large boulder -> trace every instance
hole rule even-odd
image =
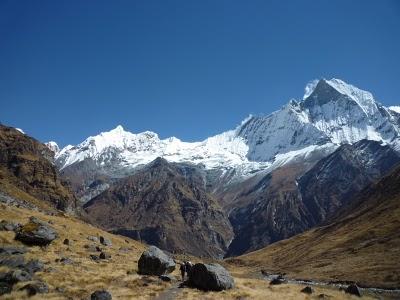
[[[32,245],[45,246],[49,244],[58,237],[57,232],[51,227],[45,223],[35,218],[31,218],[29,222],[18,229],[16,235],[15,239],[20,241],[28,245]]]
[[[147,250],[143,252],[138,262],[138,273],[144,275],[154,275],[158,276],[170,273],[174,270],[176,265],[173,259],[167,255],[160,249],[154,246],[150,246]]]
[[[218,264],[212,264],[196,263],[191,269],[189,273],[189,285],[204,290],[209,291],[207,290],[219,291],[229,289],[234,287],[234,279],[225,268]]]

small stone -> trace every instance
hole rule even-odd
[[[105,246],[111,246],[112,244],[112,243],[109,239],[105,238],[102,236],[100,236],[100,243]]]
[[[97,261],[100,259],[99,256],[92,254],[91,253],[90,257],[92,260]]]
[[[175,281],[175,277],[171,275],[162,275],[158,277],[163,281],[168,282]]]
[[[94,242],[99,242],[98,238],[94,236],[88,236],[87,239]]]
[[[10,272],[0,274],[0,280],[1,282],[5,282],[10,284],[14,284],[20,282],[28,281],[32,279],[31,275],[27,272],[23,270],[15,269],[17,270],[9,271]]]
[[[12,256],[0,256],[0,266],[5,266],[9,268],[19,268],[24,266],[25,265],[25,261],[24,256],[20,255],[14,255]]]
[[[1,221],[0,222],[0,231],[14,231],[21,227],[21,224],[9,221],[3,220]]]
[[[356,296],[361,297],[361,293],[359,287],[355,284],[351,284],[353,285],[350,285],[346,288],[345,293],[351,294]]]
[[[111,255],[107,253],[103,252],[101,252],[99,256],[100,259],[110,259],[111,257]]]
[[[314,293],[314,291],[312,287],[308,286],[307,286],[301,290],[301,292],[306,294],[310,294]]]
[[[65,240],[64,238],[63,244],[66,245],[70,245],[70,240],[66,238]]]
[[[43,271],[44,269],[44,265],[41,261],[37,260],[30,260],[24,267],[23,265],[23,269],[27,271],[28,273],[33,274],[37,272]]]
[[[24,247],[20,247],[6,246],[1,246],[0,249],[0,255],[3,254],[8,255],[25,254],[27,251],[28,250]]]
[[[48,293],[49,289],[46,283],[42,282],[32,282],[34,283],[30,283],[22,287],[21,290],[25,290],[27,291],[29,296],[33,296],[39,293],[41,294],[44,293]]]
[[[91,294],[91,300],[112,300],[112,296],[111,295],[108,291],[104,290],[98,290]]]
[[[61,259],[57,259],[54,261],[59,262],[65,264],[71,264],[73,263],[73,259],[72,261],[71,259],[66,257],[62,257]]]
[[[279,276],[275,278],[270,281],[270,285],[279,285],[285,283],[286,283],[286,281],[284,277],[280,275]]]

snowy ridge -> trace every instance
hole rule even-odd
[[[53,141],[50,141],[44,144],[56,155],[60,150],[60,149],[57,143]]]
[[[163,157],[172,162],[189,162],[197,164],[204,164],[207,168],[230,167],[242,164],[248,162],[246,155],[248,151],[248,147],[244,142],[242,138],[236,136],[234,131],[229,131],[209,138],[201,142],[188,143],[173,137],[161,140],[158,135],[152,132],[145,132],[136,134],[126,131],[120,125],[108,132],[99,133],[99,135],[90,137],[80,144],[76,146],[69,145],[56,154],[56,159],[61,169],[78,162],[90,158],[94,160],[101,166],[113,163],[117,160],[123,167],[135,167],[149,163],[158,157]]]
[[[400,106],[390,106],[389,109],[390,110],[392,111],[400,114]]]
[[[160,139],[156,133],[148,131],[135,134],[124,130],[122,126],[118,126],[114,129],[88,138],[77,146],[69,145],[56,153],[56,162],[62,169],[89,158],[95,161],[98,166],[104,169],[132,169],[148,163],[158,157],[162,157],[172,162],[187,162],[195,164],[202,164],[208,169],[218,168],[222,170],[235,169],[237,175],[246,176],[260,170],[274,168],[295,160],[307,159],[307,155],[319,152],[327,155],[342,143],[354,143],[363,139],[375,140],[394,145],[398,148],[400,132],[399,125],[399,107],[386,108],[375,100],[372,94],[337,79],[312,81],[306,86],[303,101],[291,100],[287,105],[267,116],[249,116],[235,129],[217,135],[200,142],[184,142],[175,137]]]

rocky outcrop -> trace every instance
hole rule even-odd
[[[207,291],[219,291],[234,288],[234,282],[233,278],[225,268],[218,264],[212,264],[196,263],[191,269],[189,273],[189,285]]]
[[[139,274],[146,275],[154,275],[158,276],[170,273],[174,270],[176,265],[173,259],[167,255],[161,250],[154,246],[150,246],[141,256],[138,262],[138,270]]]
[[[26,193],[35,198],[45,202],[51,206],[63,210],[73,210],[76,206],[76,200],[69,188],[59,177],[58,172],[52,162],[54,155],[50,149],[36,140],[24,134],[13,128],[2,125],[0,125],[0,189],[13,196],[29,201],[30,197],[25,197],[21,194]]]
[[[215,200],[206,190],[203,177],[195,166],[169,163],[160,157],[148,166],[139,171],[135,175],[125,178],[109,189],[87,203],[84,207],[90,221],[109,231],[140,240],[171,252],[188,253],[199,256],[216,257],[222,257],[233,235],[231,226],[227,217]]]
[[[28,245],[45,246],[49,244],[58,237],[57,232],[53,228],[41,221],[35,218],[31,218],[29,222],[18,229],[16,234],[15,239],[20,241]]]

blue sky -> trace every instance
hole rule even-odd
[[[32,1],[2,0],[0,4],[0,121],[5,124],[19,127],[41,141],[54,140],[62,145],[78,143],[88,136],[114,128],[118,123],[133,132],[148,130],[156,131],[161,137],[176,136],[184,140],[200,140],[234,127],[249,114],[265,114],[276,110],[292,98],[302,98],[305,83],[315,78],[340,78],[361,88],[369,90],[385,105],[400,104],[400,1],[310,1],[191,1],[187,0],[177,1]]]

